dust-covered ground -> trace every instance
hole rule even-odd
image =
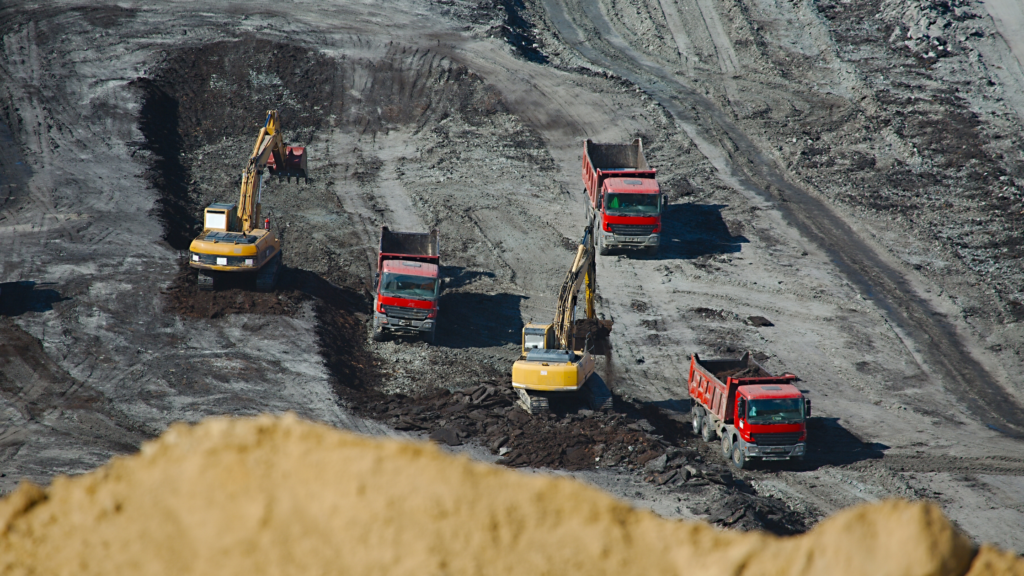
[[[87,470],[161,432],[172,421],[286,410],[363,433],[429,438],[485,460],[576,476],[668,517],[703,517],[725,526],[797,533],[840,507],[889,496],[933,499],[972,537],[1024,552],[1024,505],[1024,359],[1024,156],[1024,48],[1017,37],[1024,15],[1012,1],[609,0],[397,1],[386,3],[108,3],[10,3],[0,10],[0,414],[0,489]],[[617,397],[611,414],[590,414],[569,403],[549,418],[531,418],[513,408],[507,386],[524,322],[548,321],[585,214],[579,174],[581,140],[626,141],[639,135],[670,199],[659,256],[613,255],[599,259],[600,314],[614,321],[613,354],[598,367]],[[815,404],[806,463],[735,471],[686,429],[688,355],[737,355],[749,349],[772,371],[796,373]],[[309,149],[310,183],[267,181],[262,208],[282,236],[286,274],[274,293],[256,294],[240,284],[211,294],[196,291],[182,258],[208,202],[236,200],[242,167],[267,109],[281,110],[286,141]],[[404,339],[374,344],[365,328],[379,225],[405,230],[440,229],[444,291],[437,345]]]

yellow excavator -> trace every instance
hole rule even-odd
[[[605,353],[609,350],[607,338],[613,322],[596,319],[594,308],[594,297],[596,289],[596,268],[593,230],[592,226],[587,226],[570,269],[560,289],[555,317],[552,324],[528,324],[523,328],[521,357],[512,366],[512,384],[519,397],[519,405],[531,414],[549,412],[551,399],[570,395],[581,396],[594,410],[605,410],[612,406],[611,393],[595,370],[596,361],[594,355]],[[585,294],[583,305],[584,318],[577,319],[578,297],[582,287]]]
[[[238,204],[213,203],[204,210],[204,231],[190,244],[190,266],[198,269],[197,281],[199,290],[213,290],[220,279],[229,274],[249,274],[254,276],[257,291],[269,291],[274,288],[281,270],[281,244],[274,230],[270,230],[269,219],[261,222],[261,198],[265,169],[280,179],[303,178],[308,182],[305,148],[286,146],[282,136],[279,116],[276,110],[270,109],[243,174]]]

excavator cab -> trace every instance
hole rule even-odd
[[[547,324],[543,325],[530,323],[523,327],[522,350],[522,354],[525,358],[530,350],[541,349],[555,349],[557,346],[554,329],[552,324]]]
[[[240,228],[238,222],[236,205],[231,203],[213,203],[206,208],[204,212],[204,229],[214,231],[220,231],[224,232],[233,231],[238,231]]]

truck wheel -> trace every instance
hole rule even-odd
[[[730,458],[732,453],[733,447],[731,435],[727,434],[721,438],[722,440],[721,444],[723,457]]]
[[[703,419],[703,414],[701,408],[695,406],[691,408],[692,416],[692,430],[695,435],[700,434],[702,429]]]
[[[650,247],[646,247],[645,252],[647,256],[652,257],[656,256],[658,252],[659,248],[659,246],[648,246]]]
[[[373,341],[377,342],[381,342],[385,341],[386,337],[384,330],[380,329],[375,326],[372,331],[371,337]]]
[[[598,245],[598,251],[599,255],[606,256],[610,254],[610,250],[604,243],[603,236],[599,234],[597,243]]]
[[[715,440],[716,436],[716,432],[712,429],[711,424],[709,419],[704,418],[702,423],[701,434],[702,438],[705,442],[709,443]]]
[[[423,340],[429,344],[433,344],[435,342],[436,330],[436,325],[428,332],[421,333]]]
[[[734,466],[739,469],[745,469],[747,466],[747,460],[745,454],[739,445],[733,447],[731,456],[731,460]]]

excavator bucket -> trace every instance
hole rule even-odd
[[[614,321],[591,318],[589,319],[576,319],[573,331],[573,350],[589,350],[592,354],[603,356],[610,354],[612,348],[609,337]]]
[[[278,167],[276,160],[273,154],[267,159],[267,167],[272,175],[286,178],[290,181],[291,177],[295,177],[297,181],[302,177],[308,184],[309,180],[307,173],[307,155],[304,147],[299,147],[287,146],[283,167]]]

